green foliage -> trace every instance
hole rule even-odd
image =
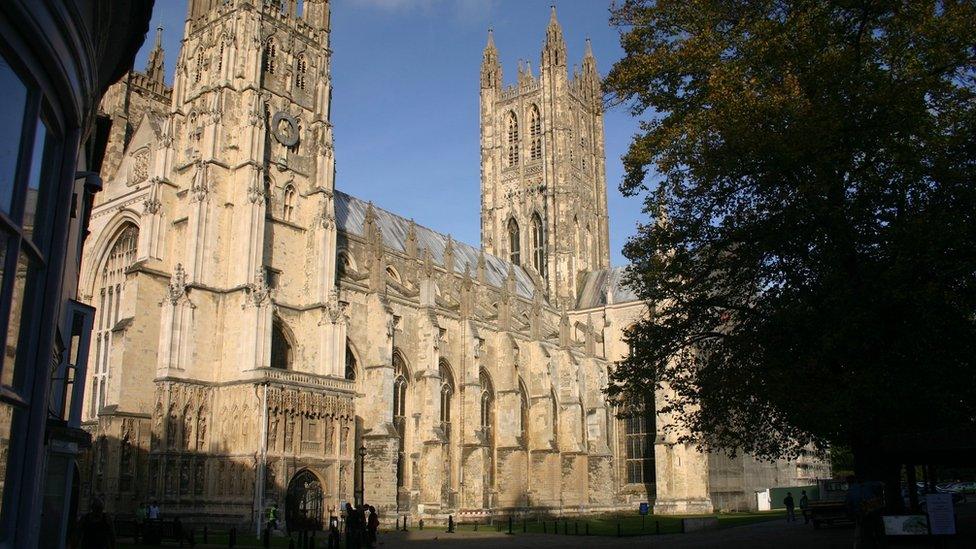
[[[629,282],[641,298],[653,304],[653,314],[630,335],[633,354],[614,374],[610,397],[624,402],[658,382],[658,410],[669,427],[702,448],[748,451],[767,457],[795,455],[804,445],[847,444],[856,455],[870,452],[885,434],[920,432],[935,426],[972,426],[976,417],[976,177],[976,64],[976,9],[971,1],[944,2],[627,0],[613,8],[613,22],[619,26],[625,57],[612,68],[605,85],[610,103],[625,104],[643,121],[624,159],[626,174],[621,191],[643,197],[649,220],[624,247],[631,264]]]

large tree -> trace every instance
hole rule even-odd
[[[848,446],[862,475],[877,475],[881,444],[892,435],[928,431],[939,427],[971,429],[976,417],[976,85],[976,10],[972,1],[750,1],[626,0],[611,9],[625,53],[606,79],[608,102],[627,105],[642,122],[624,159],[623,193],[642,196],[649,219],[628,242],[623,252],[631,262],[628,281],[653,312],[631,332],[632,356],[615,371],[611,396],[622,401],[641,398],[646,387],[659,384],[658,410],[702,449],[744,451],[767,457],[793,455],[806,444]]]

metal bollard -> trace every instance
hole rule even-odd
[[[203,530],[203,543],[206,544],[208,543],[208,529],[207,525],[204,525]]]
[[[454,533],[455,531],[455,525],[453,515],[449,515],[448,528],[447,534],[448,533]]]
[[[574,535],[579,535],[579,533],[578,522],[574,521]]]
[[[619,522],[617,524],[617,537],[621,537],[621,526]]]
[[[568,535],[568,521],[564,519],[564,535]]]
[[[547,523],[544,521],[542,521],[543,531],[544,534],[547,534]]]
[[[509,515],[508,520],[508,534],[513,534],[513,519],[512,515]]]
[[[660,534],[660,525],[659,521],[656,520],[655,523],[655,532],[656,534]]]
[[[228,547],[232,548],[236,546],[237,539],[237,532],[236,527],[232,527],[229,533],[228,542]]]
[[[424,521],[425,520],[421,519],[419,521],[419,529],[422,530],[424,529]]]
[[[585,523],[585,535],[588,536],[590,535],[589,528],[589,522]]]
[[[396,525],[395,529],[398,531],[401,530],[400,519],[399,515],[398,517],[397,515],[396,521]]]
[[[477,519],[474,523],[474,531],[478,531],[478,528],[479,522]]]
[[[410,515],[405,515],[404,517],[403,526],[403,530],[404,532],[408,531],[408,524],[407,526],[408,520],[408,516]]]
[[[526,533],[527,531],[527,518],[525,517],[523,517],[523,533]]]

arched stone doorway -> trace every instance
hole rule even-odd
[[[323,503],[324,495],[321,483],[316,475],[307,469],[303,469],[295,474],[290,482],[287,490],[285,515],[287,532],[315,531],[323,529]]]

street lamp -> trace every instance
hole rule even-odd
[[[365,505],[364,490],[365,462],[365,458],[367,454],[367,450],[364,443],[358,450],[360,474],[359,479],[359,484],[357,490],[358,496],[357,505]]]

